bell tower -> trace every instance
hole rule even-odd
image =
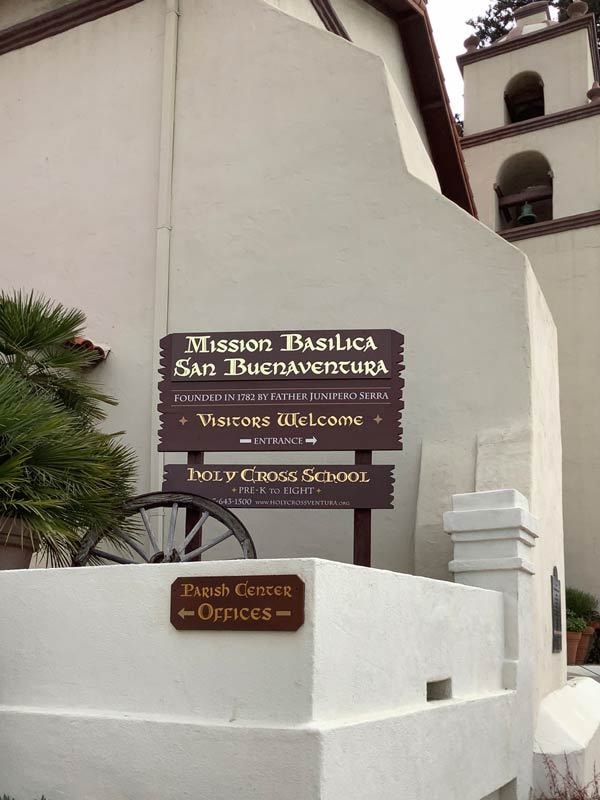
[[[565,541],[568,583],[600,594],[600,530],[596,502],[600,480],[600,248],[600,71],[595,20],[586,2],[574,0],[568,8],[568,19],[561,23],[552,18],[547,0],[538,0],[514,11],[514,26],[505,36],[485,47],[475,35],[465,41],[466,52],[457,58],[465,83],[465,115],[463,151],[481,220],[528,254],[558,328],[562,420]]]

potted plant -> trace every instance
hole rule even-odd
[[[575,615],[567,611],[566,623],[567,629],[567,663],[575,666],[578,647],[580,643],[582,634],[586,627],[586,621],[582,618]]]
[[[595,634],[595,628],[590,624],[596,612],[598,605],[598,600],[594,595],[571,587],[567,587],[566,592],[566,603],[567,611],[576,617],[582,618],[586,624],[579,643],[575,663],[582,664],[586,662]]]
[[[71,349],[67,343],[80,332],[85,319],[81,312],[69,309],[40,297],[16,293],[12,295],[0,294],[0,569],[27,567],[35,549],[54,566],[69,565],[83,532],[93,526],[108,531],[114,545],[122,549],[126,546],[120,533],[123,503],[133,493],[135,462],[132,452],[113,435],[100,432],[95,424],[105,416],[101,403],[114,401],[102,394],[83,373],[90,361],[90,354]]]
[[[600,630],[600,615],[596,611],[593,616],[593,617],[589,623],[590,627],[594,628],[595,632],[596,631]]]

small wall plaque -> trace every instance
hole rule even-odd
[[[551,603],[553,631],[553,636],[552,653],[558,653],[562,652],[563,640],[562,624],[561,601],[561,582],[558,577],[557,567],[554,567],[551,577]]]
[[[298,575],[240,575],[233,576],[180,577],[175,580],[171,588],[171,623],[178,630],[296,631],[303,625],[305,588],[303,580]]]

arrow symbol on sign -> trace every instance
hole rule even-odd
[[[189,616],[194,616],[195,612],[192,610],[181,609],[178,613],[178,617],[179,615],[181,619],[184,619]]]
[[[251,444],[252,442],[252,440],[248,438],[242,438],[238,441],[242,444]]]
[[[314,435],[312,438],[306,438],[305,441],[306,443],[310,443],[314,445],[317,443],[317,439]]]

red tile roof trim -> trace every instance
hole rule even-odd
[[[95,343],[91,340],[81,337],[76,337],[66,343],[66,346],[73,349],[80,349],[90,351],[96,354],[96,358],[91,366],[95,366],[102,361],[105,361],[108,357],[111,348],[106,344]]]

